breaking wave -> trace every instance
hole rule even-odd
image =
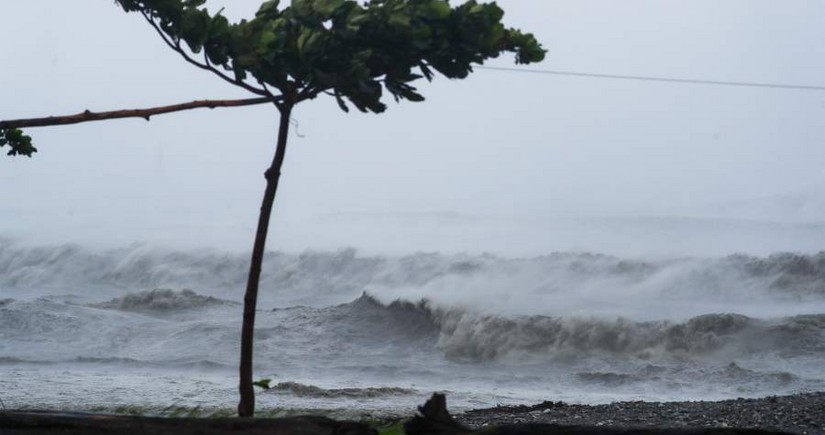
[[[763,257],[741,255],[704,259],[667,259],[646,261],[586,253],[557,253],[525,259],[504,258],[492,255],[449,255],[434,253],[420,253],[403,256],[361,256],[353,248],[330,252],[307,252],[299,254],[267,252],[261,283],[262,292],[277,295],[278,306],[327,305],[349,301],[366,290],[383,300],[428,298],[445,302],[465,304],[481,303],[495,295],[509,295],[509,302],[499,306],[514,311],[535,309],[534,296],[550,297],[556,294],[577,295],[615,302],[633,295],[647,298],[660,296],[723,297],[742,300],[752,296],[799,298],[825,296],[825,251],[812,255],[781,253]],[[131,292],[154,288],[196,288],[201,292],[240,302],[248,269],[248,255],[220,253],[212,251],[178,252],[137,245],[127,248],[97,252],[73,245],[30,247],[0,239],[0,289],[25,289],[30,292],[58,288],[77,293],[96,287],[115,288]],[[566,312],[574,313],[580,306],[566,307],[561,300],[553,302]]]
[[[643,384],[668,379],[672,380],[680,378],[683,383],[691,378],[700,378],[714,383],[739,385],[758,384],[765,389],[785,389],[794,384],[800,384],[806,381],[788,371],[760,371],[743,368],[735,362],[724,365],[712,367],[705,367],[688,370],[681,368],[655,366],[649,365],[628,373],[610,372],[584,372],[576,373],[575,377],[579,382],[597,387],[617,388]]]
[[[725,258],[725,262],[731,267],[740,271],[745,277],[766,278],[769,282],[768,288],[773,291],[801,295],[808,294],[825,295],[825,252],[821,252],[815,255],[804,255],[789,253],[781,253],[772,255],[766,258],[751,257],[742,255],[736,255]]]
[[[0,365],[54,365],[65,366],[74,364],[83,365],[92,365],[113,366],[133,368],[173,368],[207,370],[221,370],[234,368],[235,367],[210,360],[190,361],[181,362],[171,361],[150,361],[132,358],[79,356],[72,358],[38,359],[34,359],[0,356]]]
[[[327,389],[311,385],[307,385],[295,382],[281,382],[272,387],[268,391],[274,393],[286,393],[301,397],[326,398],[377,398],[389,396],[393,396],[417,394],[418,390],[404,388],[392,387],[341,388],[337,388]]]
[[[368,341],[381,343],[387,340],[403,344],[423,343],[440,351],[449,359],[460,361],[483,361],[520,359],[525,357],[571,359],[597,355],[609,355],[648,360],[701,358],[716,355],[730,357],[763,353],[814,354],[825,353],[825,314],[792,316],[774,319],[757,319],[734,313],[707,314],[693,317],[681,322],[667,320],[653,321],[634,321],[624,318],[525,316],[510,316],[478,313],[474,311],[434,305],[431,301],[423,300],[415,303],[399,300],[384,304],[367,293],[352,302],[325,309],[301,312],[300,317],[315,316],[328,328],[339,330],[340,335],[350,341],[363,337]]]
[[[202,308],[211,306],[236,305],[235,302],[198,294],[191,290],[186,289],[179,291],[168,289],[155,289],[148,291],[129,294],[122,297],[115,298],[107,302],[90,305],[97,308],[115,309],[125,311],[146,312],[165,312],[178,310]]]
[[[352,250],[295,254],[267,253],[262,278],[255,335],[256,373],[279,380],[271,394],[289,395],[288,400],[375,397],[389,401],[434,389],[448,389],[470,401],[479,390],[492,396],[511,389],[518,398],[542,398],[549,391],[607,400],[604,391],[618,391],[621,397],[703,397],[711,390],[723,396],[792,392],[825,386],[825,255],[776,254],[765,257],[735,255],[721,258],[627,259],[588,253],[557,253],[530,258],[422,253],[400,256],[361,255]],[[195,372],[215,367],[216,379],[225,379],[237,364],[241,317],[241,297],[248,266],[248,256],[210,252],[176,252],[139,246],[95,253],[79,246],[27,247],[0,240],[0,365],[47,371],[68,367],[89,373],[114,367],[114,372],[172,371]],[[351,380],[358,388],[338,388],[341,379]]]
[[[425,300],[417,303],[400,300],[396,300],[388,304],[383,304],[373,297],[365,293],[361,297],[350,303],[340,305],[336,307],[334,317],[345,319],[350,326],[358,326],[375,331],[380,334],[392,334],[398,336],[405,336],[415,340],[434,337],[438,331],[438,327],[435,322],[435,315]]]
[[[722,352],[737,355],[765,352],[784,352],[798,354],[825,352],[825,315],[797,316],[775,320],[754,319],[738,314],[710,314],[698,316],[679,323],[670,321],[636,322],[625,319],[577,318],[563,318],[539,316],[512,318],[488,315],[478,315],[461,312],[448,312],[443,314],[439,322],[441,332],[438,344],[448,358],[475,360],[491,360],[508,357],[530,355],[549,355],[561,358],[573,358],[595,354],[622,355],[645,359],[698,357]]]
[[[661,321],[634,321],[622,318],[523,316],[507,317],[452,308],[436,307],[426,300],[415,303],[397,300],[385,305],[366,294],[350,303],[337,306],[336,315],[347,319],[347,325],[362,324],[385,333],[407,334],[411,337],[437,336],[436,346],[448,359],[480,361],[529,356],[549,356],[559,358],[573,358],[597,354],[628,356],[641,359],[680,358],[701,357],[723,352],[734,355],[768,352],[788,352],[799,354],[825,352],[825,314],[792,316],[776,319],[756,319],[733,313],[707,314],[694,317],[683,322]]]

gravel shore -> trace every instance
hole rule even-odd
[[[489,424],[546,423],[565,425],[617,426],[626,427],[669,427],[673,428],[700,427],[725,427],[770,429],[803,434],[816,434],[825,435],[825,392],[785,396],[773,396],[756,399],[738,399],[713,402],[708,401],[688,402],[620,402],[604,405],[576,405],[559,402],[546,402],[531,406],[506,406],[468,411],[455,416],[456,420],[473,428],[479,428]]]

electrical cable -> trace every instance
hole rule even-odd
[[[781,89],[818,91],[825,91],[825,86],[785,84],[726,81],[676,78],[629,75],[589,73],[568,71],[530,69],[523,69],[503,67],[481,66],[476,66],[473,68],[498,71],[543,74],[578,77],[629,80],[689,84],[728,86],[751,87]]]

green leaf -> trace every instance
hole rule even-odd
[[[431,13],[438,19],[444,19],[448,17],[451,12],[451,8],[448,2],[444,0],[434,0],[429,3],[428,8]]]
[[[211,19],[206,11],[202,11],[194,8],[188,8],[183,11],[180,26],[180,36],[189,46],[192,51],[196,53],[200,52],[207,38],[208,34],[209,26]]]
[[[238,64],[237,62],[233,61],[232,66],[232,70],[236,80],[244,80],[247,76],[246,72],[244,67]]]
[[[348,30],[355,32],[359,31],[362,25],[370,21],[370,16],[359,9],[354,9],[347,15],[346,22],[346,26]]]
[[[335,93],[334,95],[337,103],[340,109],[345,112],[349,113],[349,108],[341,97],[340,93]]]
[[[299,57],[304,58],[305,46],[306,44],[313,35],[313,31],[309,28],[305,28],[298,37],[296,42],[296,46]]]
[[[274,30],[266,30],[262,33],[259,41],[260,45],[264,46],[264,47],[268,46],[278,38]]]
[[[344,4],[344,0],[315,0],[314,5],[314,10],[318,13],[324,18],[328,18],[339,8]]]
[[[394,13],[390,15],[388,21],[390,25],[398,26],[406,28],[409,28],[411,21],[409,15],[403,13]]]
[[[314,11],[312,5],[312,0],[292,0],[290,9],[296,18],[306,18],[311,16]]]
[[[427,80],[431,82],[434,77],[434,75],[431,69],[430,69],[423,61],[418,63],[418,65],[422,73]]]
[[[9,146],[10,150],[6,153],[10,156],[25,155],[23,156],[31,157],[33,153],[37,152],[37,149],[33,146],[31,137],[23,133],[21,129],[11,128],[9,129],[0,129],[0,147]]]
[[[264,2],[258,10],[255,16],[267,16],[273,13],[277,13],[280,0],[270,0]]]

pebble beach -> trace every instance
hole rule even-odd
[[[719,401],[666,402],[619,402],[603,405],[579,405],[547,401],[533,406],[502,406],[468,411],[455,416],[458,421],[473,428],[481,428],[493,424],[543,423],[565,425],[636,427],[703,428],[716,427],[768,429],[800,434],[825,434],[825,392],[783,396],[773,396],[756,399],[738,399]]]

